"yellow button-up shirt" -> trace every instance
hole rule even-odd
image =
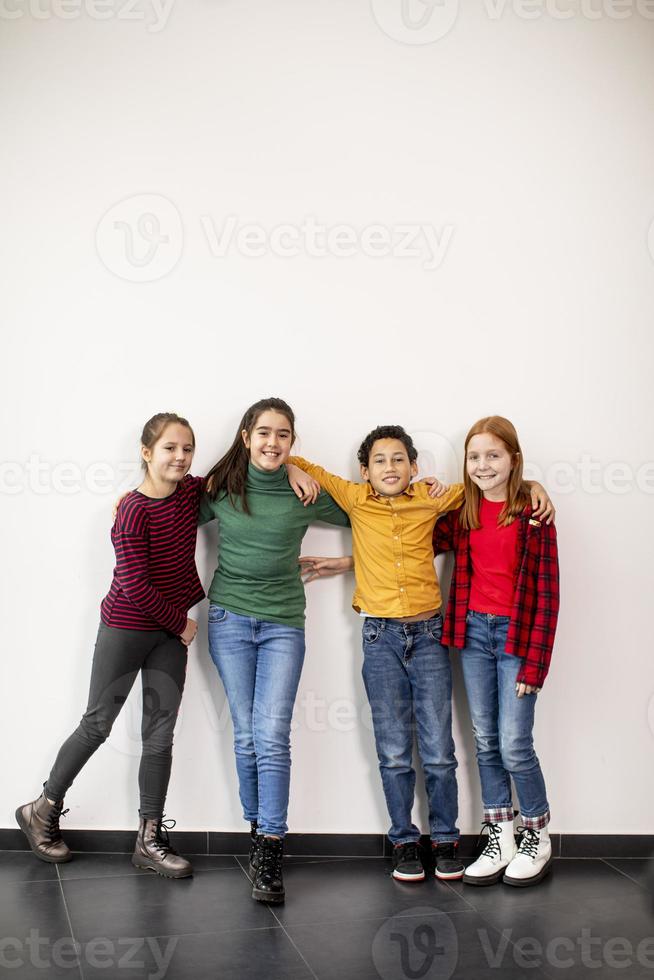
[[[405,618],[440,607],[442,602],[439,581],[435,570],[432,537],[435,524],[441,515],[460,506],[464,498],[463,484],[453,484],[444,495],[438,498],[430,498],[428,484],[412,483],[400,496],[388,497],[377,494],[369,483],[355,483],[336,476],[300,457],[290,457],[289,461],[308,473],[323,487],[349,516],[352,527],[354,568],[356,584],[352,605],[356,611],[382,618]]]

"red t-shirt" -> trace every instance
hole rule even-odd
[[[470,531],[470,553],[472,568],[469,609],[479,612],[507,616],[511,615],[513,605],[517,559],[517,541],[518,523],[516,519],[509,526],[498,526],[497,521],[505,502],[490,501],[482,498],[479,511],[480,528]]]

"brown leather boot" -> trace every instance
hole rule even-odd
[[[30,847],[36,856],[42,860],[51,863],[63,863],[71,860],[72,854],[62,838],[59,826],[59,818],[69,812],[63,809],[63,800],[50,804],[44,791],[39,798],[18,808],[15,812],[16,819],[20,828],[27,837]]]
[[[131,860],[134,866],[143,869],[152,870],[163,876],[173,878],[181,878],[190,876],[194,873],[191,863],[172,848],[169,842],[168,832],[175,824],[174,820],[165,825],[161,819],[149,819],[140,817],[139,826],[135,847]]]

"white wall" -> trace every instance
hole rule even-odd
[[[268,394],[282,395],[297,409],[303,453],[344,474],[355,475],[355,451],[362,436],[377,423],[399,422],[418,435],[423,467],[452,480],[459,478],[463,435],[476,417],[497,411],[516,422],[533,473],[541,472],[557,504],[562,578],[562,610],[552,670],[539,704],[536,734],[557,832],[651,832],[654,701],[650,635],[654,409],[651,386],[654,291],[654,135],[652,128],[654,9],[608,1],[530,3],[409,4],[414,27],[402,23],[400,0],[175,1],[163,11],[145,0],[129,14],[122,0],[95,9],[91,1],[5,0],[0,16],[3,133],[2,250],[4,323],[2,464],[3,771],[0,826],[12,826],[15,805],[36,795],[59,743],[77,723],[84,707],[100,600],[109,586],[113,557],[109,539],[111,501],[131,480],[119,467],[136,460],[140,424],[155,411],[179,410],[194,423],[199,444],[194,472],[203,473],[225,448],[246,404]],[[387,824],[360,674],[359,621],[349,608],[352,580],[339,579],[308,588],[308,655],[298,702],[290,822],[293,831],[385,831]],[[182,828],[241,829],[229,724],[219,681],[208,658],[204,607],[178,731],[168,811]],[[132,827],[137,806],[137,706],[133,698],[111,738],[70,790],[68,827]],[[456,736],[460,764],[461,830],[474,832],[480,818],[476,768],[457,663]],[[350,543],[346,531],[312,529],[304,553],[343,553]],[[214,568],[213,536],[201,531],[197,558],[206,585]],[[216,255],[228,217],[257,229]],[[383,254],[385,233],[395,245],[409,224],[415,255]],[[327,226],[345,225],[326,247],[305,228],[310,219]],[[280,245],[299,252],[285,257],[267,235],[286,224]]]

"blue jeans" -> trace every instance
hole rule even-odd
[[[286,833],[290,778],[290,730],[292,714],[305,654],[305,635],[303,629],[236,614],[212,603],[209,609],[208,626],[210,655],[218,670],[228,698],[234,729],[234,745],[241,803],[245,820],[258,822],[259,833],[283,837]]]
[[[442,617],[438,615],[424,622],[402,623],[397,620],[367,617],[363,626],[363,679],[370,704],[380,770],[391,826],[388,836],[393,844],[418,841],[421,833],[411,820],[416,775],[412,765],[414,732],[424,773],[429,807],[430,838],[435,841],[457,841],[459,834],[456,824],[458,805],[455,756],[451,728],[452,706],[451,700],[452,684],[449,650],[441,644]]]
[[[513,817],[511,783],[513,777],[524,824],[535,828],[545,826],[550,816],[544,780],[533,745],[532,733],[537,694],[527,694],[520,698],[516,697],[516,680],[522,662],[519,657],[504,652],[510,617],[469,611],[466,618],[466,645],[460,657],[473,727],[480,778],[485,820],[507,820]]]

